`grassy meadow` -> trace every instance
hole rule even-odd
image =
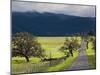
[[[40,58],[34,57],[29,58],[30,62],[28,64],[26,61],[24,57],[13,57],[12,60],[12,73],[16,74],[17,73],[25,73],[38,72],[42,72],[47,70],[50,65],[49,66],[50,62],[48,61],[42,63]],[[37,37],[38,42],[39,42],[45,51],[45,53],[47,58],[51,57],[54,58],[58,58],[64,56],[64,53],[60,51],[57,50],[63,45],[63,44],[65,40],[65,37]],[[59,62],[57,61],[56,63],[59,63],[60,61]]]
[[[64,60],[58,60],[50,62],[50,61],[41,62],[41,59],[36,57],[31,57],[29,58],[30,62],[27,63],[24,57],[20,57],[16,56],[18,57],[13,57],[12,60],[12,72],[13,74],[20,73],[25,73],[40,72],[51,71],[55,71],[64,70],[65,67],[69,67],[73,61],[78,55],[77,51],[75,54],[74,52],[75,57],[74,58],[70,57],[69,56],[68,60],[62,61]],[[66,37],[41,37],[37,37],[37,41],[41,44],[42,48],[45,50],[46,58],[51,58],[49,57],[54,58],[59,58],[64,56],[64,53],[60,51],[59,50],[60,47],[63,46],[63,45],[65,41]],[[78,42],[81,43],[81,38],[79,37],[76,38],[80,41]],[[69,39],[71,39],[71,37],[67,37]],[[74,36],[73,38],[75,38]]]
[[[44,50],[45,48],[45,52],[47,56],[48,59],[51,55],[52,58],[58,58],[64,56],[64,53],[60,51],[57,50],[63,45],[63,44],[65,40],[65,37],[38,37],[37,39],[38,41],[41,45]]]
[[[26,62],[25,58],[23,57],[18,56],[16,57],[12,57],[12,74],[27,73],[40,72],[44,72],[57,71],[61,71],[66,69],[69,68],[74,61],[78,56],[79,52],[78,54],[78,51],[74,51],[74,57],[69,56],[71,57],[69,57],[65,60],[60,59],[60,60],[45,61],[41,61],[41,59],[37,57],[31,57],[29,58],[30,62]],[[41,44],[42,48],[45,50],[46,58],[51,58],[49,57],[54,58],[60,58],[65,56],[64,53],[59,50],[61,46],[63,46],[64,43],[66,38],[69,39],[73,38],[77,38],[78,39],[78,43],[82,44],[81,43],[82,40],[81,37],[37,37],[37,41]],[[89,61],[91,67],[94,68],[95,66],[95,56],[93,51],[95,51],[90,49],[92,49],[92,45],[91,42],[89,42],[88,47],[89,47],[88,50],[86,50]]]

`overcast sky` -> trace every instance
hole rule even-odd
[[[69,15],[79,16],[84,17],[95,17],[95,6],[90,6],[78,5],[74,5],[62,4],[58,4],[44,3],[29,2],[12,1],[12,11],[15,12],[36,12],[45,13],[43,12],[55,13]]]

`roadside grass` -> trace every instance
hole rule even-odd
[[[91,69],[95,69],[96,67],[96,57],[95,50],[93,50],[93,46],[92,42],[89,42],[88,47],[88,49],[86,50],[89,62],[90,66]]]
[[[77,58],[78,54],[78,52],[74,52],[74,57],[70,57],[65,60],[62,61],[62,60],[57,61],[57,60],[53,62],[51,62],[51,66],[49,61],[43,62],[40,61],[40,58],[32,57],[30,58],[30,62],[26,62],[24,57],[13,57],[12,60],[12,67],[11,65],[12,69],[12,74],[27,73],[40,72],[44,72],[48,71],[46,72],[51,71],[59,71],[69,68],[74,60]]]
[[[33,63],[27,62],[29,63],[24,63],[16,64],[12,64],[12,74],[16,74],[25,73],[30,73],[37,72],[41,72],[45,71],[45,69],[49,67],[49,62],[45,62]]]
[[[12,70],[12,74],[18,74],[23,73],[27,73],[40,72],[46,72],[47,69],[51,66],[53,66],[60,63],[62,61],[60,60],[49,61],[45,61],[43,62],[39,60],[41,59],[32,57],[30,58],[30,62],[26,62],[24,58],[25,57],[14,57],[12,60],[12,67],[11,65]],[[16,61],[17,60],[19,61]]]
[[[78,52],[76,50],[74,53],[74,57],[70,57],[65,60],[59,64],[55,65],[56,66],[49,67],[47,71],[59,71],[66,70],[70,67],[73,62],[74,60],[75,62],[75,60],[78,56]]]

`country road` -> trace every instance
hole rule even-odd
[[[79,50],[79,56],[77,58],[68,69],[64,69],[67,70],[82,70],[89,69],[88,56],[87,58],[86,51],[86,46],[87,42],[83,40],[81,44],[81,46]]]

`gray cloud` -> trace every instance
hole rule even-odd
[[[12,1],[12,11],[15,12],[27,12],[34,11],[42,13],[45,12],[57,13],[69,15],[72,15],[86,17],[95,17],[95,6],[91,6],[79,5],[74,5],[62,4],[58,4],[44,3],[40,3],[28,2]]]

